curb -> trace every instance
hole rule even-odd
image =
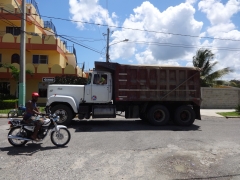
[[[226,116],[227,120],[229,118],[240,118],[240,116]]]
[[[0,118],[8,118],[8,115],[6,114],[0,114]]]

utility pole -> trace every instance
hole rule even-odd
[[[106,55],[106,62],[109,62],[109,27],[107,30],[107,42]]]
[[[20,68],[19,85],[19,97],[18,106],[23,105],[21,106],[25,106],[26,87],[26,72],[25,68],[26,56],[26,32],[25,34],[26,30],[26,0],[22,0],[22,9],[21,26],[21,34],[20,51]]]

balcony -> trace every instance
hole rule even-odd
[[[35,8],[40,18],[41,18],[41,17],[38,7],[37,2],[34,0],[26,0],[26,4],[32,4]]]
[[[44,27],[45,29],[49,29],[53,30],[54,34],[58,34],[57,33],[55,26],[52,22],[53,21],[44,21]],[[47,31],[46,33],[48,34]]]
[[[74,67],[77,66],[77,60],[76,51],[74,47],[75,46],[67,46],[66,49],[66,53],[67,51],[66,55],[68,58],[68,64],[70,64],[74,66]]]
[[[32,32],[27,32],[26,35],[26,49],[27,51],[36,50],[43,50],[56,51],[64,55],[68,54],[69,55],[71,54],[66,48],[66,46],[63,41],[60,40],[60,38],[56,38],[55,35],[44,35]],[[0,49],[15,49],[19,50],[20,48],[20,35],[16,35],[11,33],[1,32],[0,35]],[[74,56],[73,52],[72,52],[72,56]]]

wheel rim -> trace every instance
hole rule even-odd
[[[180,115],[181,120],[185,122],[189,121],[191,119],[191,115],[189,111],[185,110],[181,112]]]
[[[58,145],[60,145],[64,144],[68,141],[69,137],[68,131],[65,129],[59,129],[59,131],[57,132],[55,131],[52,136],[52,140]]]
[[[67,119],[67,112],[66,111],[62,109],[59,109],[55,111],[55,114],[60,117],[58,122],[61,123],[65,122]]]
[[[166,116],[164,111],[159,109],[160,110],[156,110],[154,113],[154,117],[155,121],[160,122],[164,121]]]
[[[14,129],[11,133],[10,135],[15,136],[26,137],[23,135],[21,135],[20,130],[20,128],[16,128],[18,129]],[[12,143],[16,145],[20,145],[24,143],[25,141],[25,140],[11,139],[9,139]],[[25,133],[27,132],[23,132],[21,133]]]
[[[16,117],[17,115],[17,113],[15,112],[10,112],[9,115],[10,119],[12,117]]]

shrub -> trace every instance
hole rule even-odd
[[[82,77],[78,77],[73,75],[64,75],[62,76],[57,76],[56,75],[54,84],[71,84],[82,85],[86,85],[87,81],[87,79]]]
[[[15,95],[5,94],[0,93],[0,100],[6,100],[13,99],[17,99]]]
[[[240,105],[239,103],[235,109],[235,111],[239,113],[240,115]]]
[[[3,109],[11,109],[16,108],[16,107],[18,100],[19,99],[14,99],[10,100],[0,100],[0,107],[1,111]]]

